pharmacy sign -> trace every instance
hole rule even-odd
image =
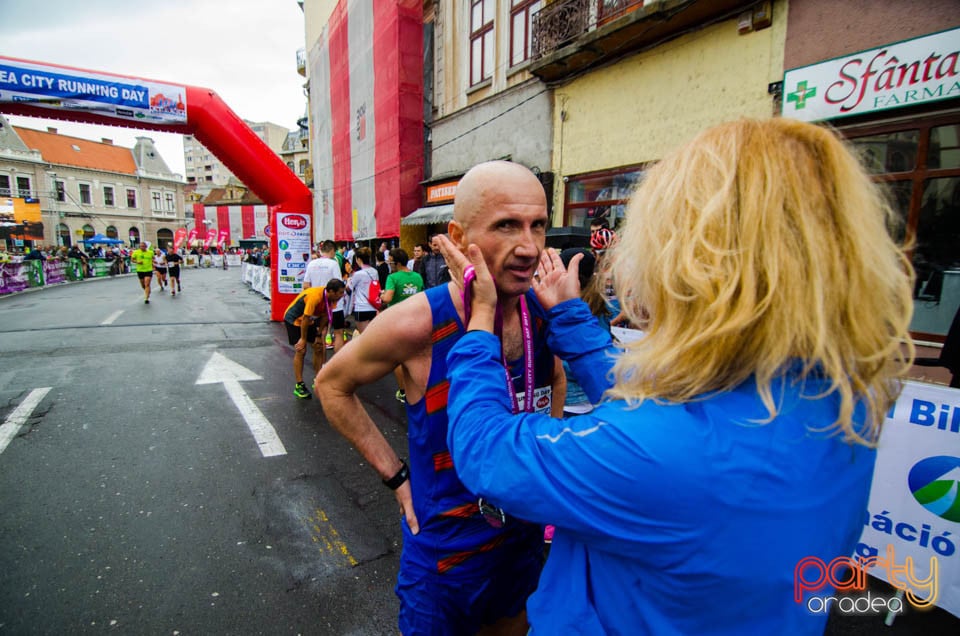
[[[784,74],[782,116],[807,121],[818,121],[863,114],[960,97],[960,28],[957,28],[873,49],[807,66],[789,70]]]

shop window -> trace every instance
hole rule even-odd
[[[911,324],[911,332],[920,339],[942,341],[960,304],[960,125],[957,114],[940,117],[844,131],[860,154],[875,180],[883,184],[902,221],[901,227],[894,229],[893,238],[908,245],[916,273],[914,314]]]
[[[615,228],[617,224],[624,216],[629,197],[642,178],[646,166],[636,166],[569,177],[566,186],[566,197],[564,225],[585,228],[595,219],[605,219],[611,228]]]
[[[72,246],[72,240],[69,227],[65,224],[61,223],[57,225],[57,232],[59,237],[59,241],[61,245],[68,247]]]
[[[908,130],[862,137],[851,140],[869,171],[874,174],[897,173],[915,169],[920,130]]]
[[[927,158],[927,166],[931,169],[955,169],[960,168],[960,124],[935,127],[931,129]]]
[[[118,232],[116,226],[107,226],[105,231],[105,235],[110,238],[118,239]]]
[[[93,237],[95,234],[94,228],[90,224],[85,224],[82,229],[83,233],[83,241]]]

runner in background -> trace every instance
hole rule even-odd
[[[180,280],[180,265],[183,259],[175,250],[170,249],[167,255],[168,272],[171,295],[175,296],[178,292],[182,292]]]
[[[393,306],[423,290],[424,284],[422,277],[418,273],[410,271],[407,266],[408,256],[404,249],[396,248],[388,252],[386,263],[392,271],[387,277],[385,287],[381,297],[385,307]],[[398,366],[394,371],[398,386],[395,396],[398,401],[403,402],[407,399],[404,388],[402,367]]]
[[[144,292],[144,304],[149,304],[152,283],[153,269],[153,251],[149,249],[146,242],[141,242],[138,249],[133,251],[130,257],[136,271],[140,285]]]
[[[154,251],[153,261],[153,265],[160,288],[160,292],[164,291],[167,280],[167,263],[166,256],[163,250],[158,247],[158,249]]]

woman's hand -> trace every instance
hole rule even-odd
[[[552,248],[547,248],[541,253],[539,269],[533,283],[533,288],[542,306],[547,310],[565,301],[580,297],[579,272],[579,265],[583,257],[583,253],[575,254],[570,261],[569,268],[564,267],[562,260],[556,250]]]
[[[474,244],[469,244],[467,256],[459,250],[444,236],[438,236],[440,249],[451,275],[451,282],[464,293],[464,275],[472,265],[474,275],[469,292],[464,295],[470,297],[470,307],[464,307],[465,313],[469,311],[469,322],[466,329],[480,329],[493,332],[495,315],[498,298],[495,284],[479,248]]]

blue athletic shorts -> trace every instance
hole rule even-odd
[[[402,561],[395,591],[400,601],[399,629],[404,636],[458,636],[464,634],[474,634],[484,625],[492,624],[501,618],[515,616],[525,609],[527,597],[536,589],[543,563],[542,555],[528,550],[523,554],[506,556],[494,553],[478,555],[471,558],[472,571],[464,573],[449,572],[442,575]],[[475,560],[489,560],[491,567],[477,571]]]

